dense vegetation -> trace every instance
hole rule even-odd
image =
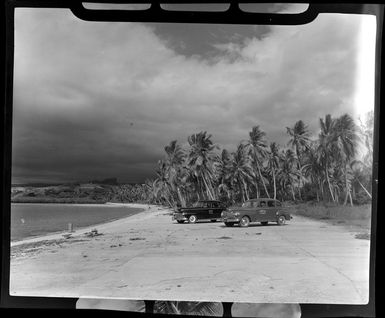
[[[219,199],[231,203],[242,202],[250,198],[267,197],[281,200],[331,202],[336,205],[359,204],[371,202],[371,192],[373,144],[373,113],[369,113],[365,121],[358,124],[347,114],[334,118],[329,114],[319,120],[319,129],[318,137],[312,138],[307,126],[302,120],[297,121],[293,127],[287,127],[288,143],[284,148],[273,142],[267,142],[265,133],[260,126],[254,126],[249,133],[248,140],[240,142],[233,153],[213,143],[212,136],[203,131],[188,137],[188,149],[183,149],[175,140],[165,147],[165,158],[158,161],[157,176],[154,180],[147,180],[143,187],[143,196],[147,202],[170,205],[185,204],[201,199]],[[358,146],[366,152],[358,156]]]
[[[240,142],[232,153],[213,142],[212,136],[203,131],[188,137],[188,146],[185,150],[175,140],[165,147],[165,157],[158,162],[155,179],[148,180],[143,184],[118,184],[114,178],[86,183],[45,187],[14,187],[12,191],[12,202],[102,203],[110,201],[121,202],[137,202],[159,204],[173,206],[177,204],[186,205],[200,199],[219,199],[230,204],[240,203],[250,198],[266,197],[278,199],[282,201],[306,202],[310,201],[321,202],[329,202],[335,205],[362,204],[371,202],[371,195],[373,144],[373,113],[369,113],[365,121],[356,124],[350,116],[346,114],[337,118],[327,115],[319,121],[318,137],[313,137],[304,122],[300,120],[286,130],[288,141],[284,147],[274,142],[268,143],[265,133],[260,126],[252,126],[247,140]],[[364,153],[358,154],[358,148],[364,149]]]

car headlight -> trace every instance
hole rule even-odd
[[[235,216],[239,216],[241,214],[239,212],[235,212],[234,214]]]
[[[224,217],[224,212],[221,212],[221,217]]]

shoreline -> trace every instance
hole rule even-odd
[[[89,232],[96,227],[100,230],[108,229],[112,227],[128,220],[136,216],[142,215],[146,213],[150,213],[160,209],[163,210],[166,208],[160,206],[154,205],[134,203],[115,203],[110,202],[103,204],[99,204],[102,206],[110,205],[111,206],[133,208],[139,208],[143,210],[122,218],[119,218],[100,223],[87,226],[79,228],[75,228],[74,232],[63,231],[57,232],[53,232],[49,234],[26,238],[21,240],[14,241],[10,241],[10,248],[25,244],[36,243],[47,241],[65,239],[62,235],[71,234],[71,238],[79,237],[87,232]]]

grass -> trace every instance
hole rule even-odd
[[[322,220],[330,223],[337,224],[342,224],[350,226],[357,226],[366,229],[370,229],[371,217],[371,205],[369,204],[357,206],[330,206],[322,204],[317,204],[304,203],[291,206],[291,211],[293,215],[299,215],[309,217],[315,219]]]

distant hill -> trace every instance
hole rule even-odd
[[[16,203],[103,203],[111,201],[126,202],[133,202],[139,200],[141,196],[142,190],[137,190],[142,188],[142,184],[130,183],[119,184],[116,178],[108,178],[106,179],[75,183],[64,183],[60,184],[46,183],[13,184],[11,188],[11,202]]]
[[[20,184],[11,184],[11,187],[41,187],[58,186],[66,184],[64,183],[22,183]]]
[[[93,180],[89,181],[89,183],[104,184],[114,185],[118,185],[119,184],[117,180],[117,178],[105,178],[107,179],[99,180]]]
[[[112,178],[107,178],[99,180],[76,181],[71,182],[53,183],[15,183],[10,185],[13,187],[41,187],[60,186],[64,186],[77,185],[87,183],[97,184],[101,184],[118,185],[119,183],[116,177]]]

